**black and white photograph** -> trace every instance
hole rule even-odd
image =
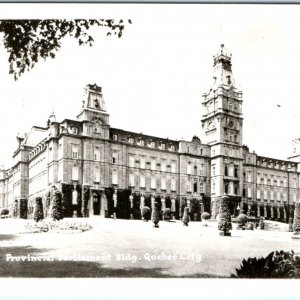
[[[296,5],[147,4],[2,4],[0,8],[0,142],[0,278],[107,278],[232,279],[300,279],[300,98],[299,93],[300,71],[300,7]]]

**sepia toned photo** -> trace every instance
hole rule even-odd
[[[300,37],[299,5],[293,5],[121,4],[30,4],[0,4],[1,117],[0,122],[0,278],[153,278],[294,279],[300,277],[300,109],[298,94]]]

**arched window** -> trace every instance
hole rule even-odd
[[[194,175],[197,175],[197,166],[195,164],[194,169]]]
[[[197,181],[195,178],[193,186],[193,192],[196,193],[197,193]]]
[[[228,194],[228,183],[225,183],[224,186],[224,193],[227,194]]]
[[[243,197],[246,197],[246,190],[247,189],[243,188]]]
[[[225,165],[224,175],[227,176],[228,176],[228,167],[229,166]]]

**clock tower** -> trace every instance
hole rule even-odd
[[[215,218],[218,213],[219,206],[219,202],[222,196],[228,195],[231,200],[230,212],[234,214],[240,200],[241,202],[243,173],[242,138],[243,119],[242,114],[242,92],[237,90],[234,78],[232,72],[231,56],[222,44],[220,50],[214,57],[212,84],[208,92],[203,94],[202,107],[203,114],[201,122],[204,133],[204,138],[206,143],[211,146],[211,197],[212,217]]]

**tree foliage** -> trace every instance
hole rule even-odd
[[[259,258],[248,258],[246,261],[244,258],[241,264],[236,270],[236,274],[232,274],[231,277],[236,278],[300,278],[300,260],[299,256],[294,253],[294,251],[284,251],[274,251],[272,252],[264,258],[263,257]]]
[[[220,220],[218,224],[218,229],[221,231],[225,232],[229,232],[232,228],[231,217],[229,207],[229,199],[226,197],[222,198],[221,200],[219,213],[220,215]]]
[[[296,203],[295,205],[294,218],[293,229],[295,233],[300,234],[300,203]]]
[[[115,35],[121,38],[126,23],[122,20],[116,22],[112,19],[76,19],[72,20],[60,19],[47,19],[45,20],[0,20],[0,31],[3,35],[3,44],[9,54],[8,60],[9,64],[9,73],[13,75],[16,81],[26,70],[28,71],[33,68],[40,59],[55,58],[57,52],[61,47],[61,42],[64,37],[69,36],[74,38],[78,41],[79,45],[86,45],[93,46],[94,40],[88,29],[94,27],[104,27],[107,31],[106,35]],[[126,21],[131,24],[131,20]]]
[[[34,208],[33,217],[34,221],[37,222],[43,219],[44,218],[43,209],[42,199],[41,197],[37,197],[36,199],[35,197],[35,204]]]

